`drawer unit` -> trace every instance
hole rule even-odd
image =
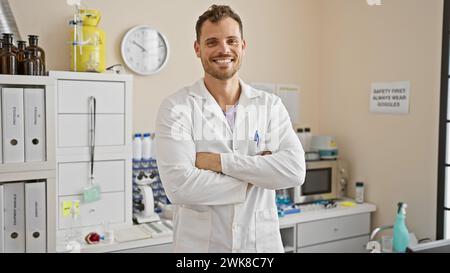
[[[368,235],[364,236],[359,237],[342,240],[327,243],[300,248],[297,251],[297,253],[367,253],[366,245],[369,241],[369,236]]]
[[[125,84],[122,82],[96,81],[68,80],[58,80],[58,94],[57,92],[58,99],[58,113],[78,113],[82,114],[88,113],[88,100],[90,96],[94,96],[96,99],[96,103],[97,113],[116,113],[125,114]]]
[[[77,195],[82,193],[84,189],[88,184],[90,173],[90,166],[89,162],[71,162],[69,163],[58,163],[58,169],[57,167],[59,186],[58,192],[60,196],[71,195]],[[125,190],[125,160],[116,160],[114,161],[95,161],[94,170],[95,182],[99,184],[102,192],[116,192]]]
[[[83,114],[76,115],[66,114],[60,114],[58,117],[58,137],[58,147],[88,147],[89,132],[89,114]],[[104,146],[125,145],[125,119],[124,115],[118,114],[98,114],[96,118],[96,146]]]
[[[66,229],[74,227],[85,227],[104,224],[103,223],[113,224],[125,222],[125,197],[123,192],[118,192],[116,193],[102,193],[99,201],[91,203],[86,203],[80,202],[80,215],[75,220],[71,216],[65,217],[63,215],[63,210],[59,208],[59,229]],[[62,208],[65,200],[66,201],[82,200],[82,195],[78,195],[74,196],[64,196],[59,198],[59,207]]]
[[[358,214],[349,216],[333,218],[324,220],[304,223],[298,224],[297,231],[298,247],[304,247],[347,238],[366,235],[370,232],[370,214],[366,213],[367,214]]]
[[[56,124],[56,171],[57,185],[55,195],[57,205],[56,214],[56,226],[58,238],[64,238],[72,227],[77,229],[73,231],[83,237],[89,231],[95,230],[105,224],[111,224],[110,227],[132,225],[132,172],[131,168],[132,146],[132,76],[103,73],[90,73],[50,71],[49,76],[53,78],[57,88],[55,102],[56,114],[55,118]],[[83,202],[83,191],[89,183],[90,169],[89,155],[90,117],[90,97],[95,97],[96,101],[95,115],[95,138],[94,173],[95,181],[100,187],[101,195],[98,201],[87,203]],[[80,200],[80,211],[78,217],[73,217],[74,204],[67,201]],[[64,208],[68,215],[63,215]]]

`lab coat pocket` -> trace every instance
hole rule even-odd
[[[253,140],[249,140],[247,146],[248,144],[248,149],[247,154],[251,156],[253,156],[257,154],[258,152],[258,147],[257,142]]]
[[[256,249],[258,253],[275,252],[281,253],[284,252],[279,227],[279,222],[276,208],[268,209],[256,211]]]
[[[247,144],[248,149],[247,150],[247,155],[253,156],[258,155],[260,155],[264,150],[264,145],[261,145],[264,143],[259,142],[258,144],[257,142],[253,140],[249,140]]]
[[[209,248],[209,242],[211,230],[211,214],[209,211],[205,212],[200,212],[190,209],[184,207],[180,207],[177,214],[178,218],[178,233],[175,239],[174,244],[174,248],[175,252],[208,252]]]

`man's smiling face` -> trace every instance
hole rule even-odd
[[[238,22],[231,18],[228,17],[215,23],[208,20],[203,23],[201,30],[201,35],[198,42],[197,40],[194,46],[197,55],[201,60],[206,73],[219,80],[227,80],[233,77],[240,68],[241,67],[242,57],[245,55],[246,43],[242,38]]]

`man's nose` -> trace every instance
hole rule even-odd
[[[219,47],[220,53],[225,54],[230,54],[231,52],[231,48],[226,41],[219,43]]]

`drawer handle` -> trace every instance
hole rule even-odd
[[[334,228],[333,230],[334,232],[338,232],[340,230],[338,228]]]
[[[89,213],[94,213],[96,211],[95,208],[91,208],[89,211]]]

